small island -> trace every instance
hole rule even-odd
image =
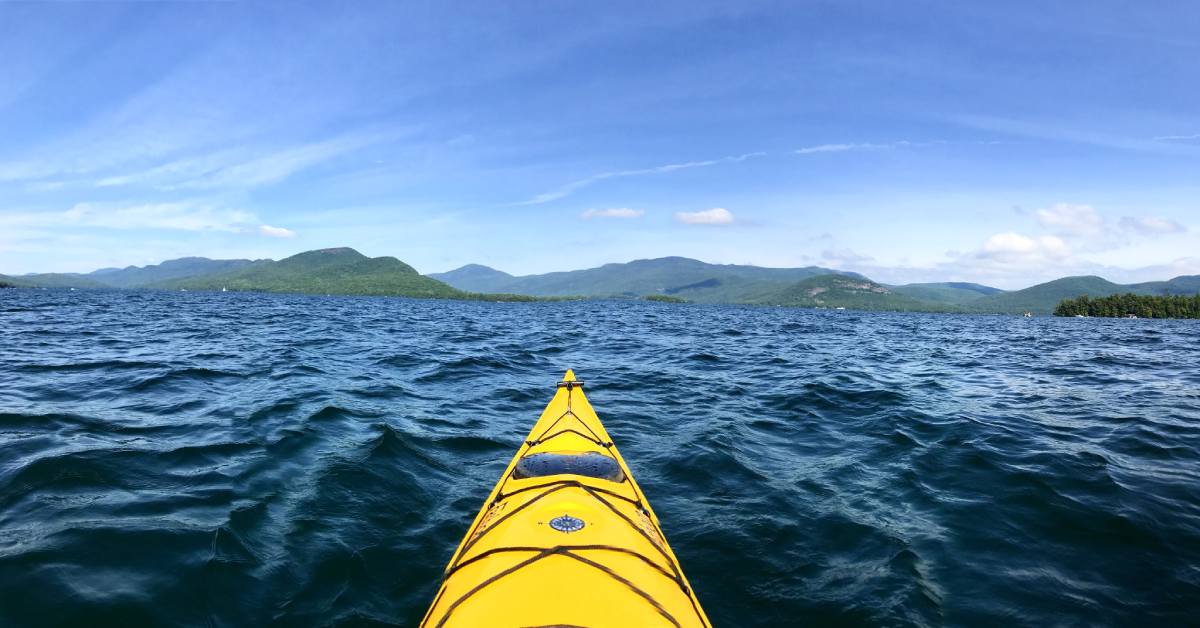
[[[1195,319],[1200,318],[1200,295],[1139,295],[1130,293],[1100,297],[1081,296],[1074,299],[1066,299],[1060,302],[1054,311],[1055,316],[1126,318],[1164,318]]]

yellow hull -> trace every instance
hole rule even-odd
[[[421,625],[430,627],[529,626],[710,626],[661,530],[658,520],[570,370],[554,396],[485,503],[447,567],[441,587]]]

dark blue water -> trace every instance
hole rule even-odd
[[[0,290],[0,625],[415,625],[427,606],[446,560],[566,368],[574,368],[643,487],[711,618],[719,626],[832,625],[1149,625],[1194,623],[1200,619],[1200,332],[1196,321],[1066,319],[866,313],[611,302],[494,304],[396,299]]]

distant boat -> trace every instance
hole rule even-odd
[[[1125,317],[1128,319],[1138,319],[1139,317],[1137,315],[1130,313]]]
[[[227,288],[223,286],[221,290],[221,292],[227,292]]]
[[[1073,317],[1080,318],[1087,318],[1087,316],[1081,314],[1077,314]]]
[[[846,310],[846,308],[840,306],[835,308],[837,310]]]
[[[1027,311],[1024,313],[1024,317],[1033,317],[1033,316],[1032,312]]]

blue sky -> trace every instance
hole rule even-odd
[[[1066,274],[1097,273],[1121,282],[1200,273],[1200,6],[1194,3],[1062,2],[856,2],[690,3],[355,3],[341,10],[328,3],[0,3],[0,272],[82,271],[186,256],[276,258],[323,246],[352,246],[369,255],[394,255],[429,273],[477,261],[517,274],[571,269],[647,257],[683,255],[714,262],[788,266],[813,264],[855,270],[887,282],[964,280],[1015,288]]]

